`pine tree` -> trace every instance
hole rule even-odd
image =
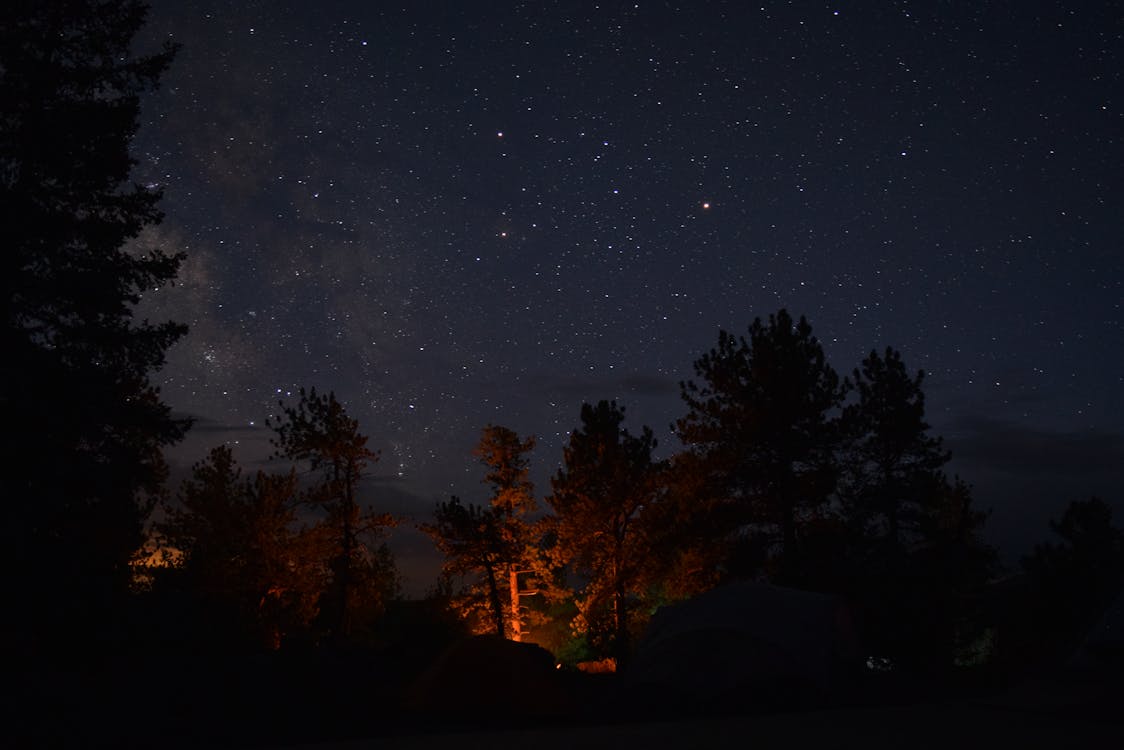
[[[834,412],[842,405],[845,389],[804,317],[796,323],[783,308],[765,323],[758,317],[749,327],[748,338],[720,332],[718,345],[693,363],[698,382],[681,383],[681,394],[689,412],[676,423],[676,431],[690,453],[677,463],[697,475],[711,502],[711,511],[728,536],[746,538],[752,530],[769,534],[777,551],[779,579],[789,578],[798,561],[800,523],[823,511],[835,486],[834,452],[838,441]]]
[[[528,618],[521,600],[539,593],[538,579],[533,578],[537,568],[532,526],[525,517],[535,510],[533,485],[529,479],[529,462],[526,456],[535,446],[534,436],[522,440],[515,431],[502,426],[487,425],[474,452],[488,470],[483,481],[491,486],[492,494],[487,507],[462,503],[457,496],[435,508],[435,523],[421,526],[446,557],[444,575],[472,578],[466,591],[454,600],[462,616],[471,619],[478,613],[489,623],[489,629],[498,635],[521,641]]]
[[[183,325],[134,320],[134,307],[143,295],[172,283],[183,256],[131,249],[127,243],[160,219],[158,191],[130,184],[130,141],[137,128],[140,96],[156,86],[175,53],[170,46],[150,56],[135,57],[130,47],[145,18],[146,6],[133,0],[47,2],[12,0],[0,12],[0,224],[4,229],[5,250],[0,255],[0,280],[5,304],[0,404],[10,436],[0,483],[7,508],[2,543],[11,624],[30,616],[29,627],[37,636],[84,623],[107,621],[129,589],[130,561],[143,542],[142,527],[166,473],[160,450],[181,438],[188,423],[173,418],[149,378],[163,363],[166,350],[187,331]]]
[[[467,584],[452,600],[454,610],[476,633],[491,632],[501,637],[510,629],[510,605],[504,606],[507,593],[504,577],[505,568],[518,553],[502,530],[503,518],[493,508],[464,503],[456,495],[448,501],[440,503],[434,511],[434,522],[420,527],[433,541],[445,558],[443,574],[450,583],[456,578],[468,579]]]
[[[483,481],[491,486],[490,506],[498,521],[498,530],[510,552],[503,564],[503,576],[506,587],[503,599],[508,612],[506,633],[512,640],[521,641],[528,617],[522,604],[523,597],[536,595],[539,590],[538,581],[535,577],[537,559],[533,545],[533,528],[526,517],[535,511],[534,488],[529,478],[529,461],[527,456],[535,447],[534,435],[522,440],[514,430],[499,425],[488,425],[484,429],[474,453],[488,469]]]
[[[635,436],[622,427],[625,410],[614,402],[601,401],[596,405],[582,404],[580,429],[574,430],[564,451],[564,464],[551,480],[552,494],[546,499],[553,512],[547,520],[554,542],[552,552],[556,565],[567,570],[576,582],[580,630],[597,630],[601,620],[608,620],[612,653],[620,665],[630,654],[630,633],[634,617],[634,603],[648,590],[654,575],[652,508],[659,500],[659,464],[651,457],[657,442],[648,426]]]
[[[1112,506],[1096,497],[1069,503],[1059,519],[1049,521],[1055,539],[1035,545],[1033,553],[1023,558],[1021,563],[1033,590],[1033,601],[1026,616],[1033,621],[1036,634],[1045,641],[1039,647],[1048,652],[1072,652],[1089,628],[1120,595],[1124,577],[1124,532],[1113,523]]]
[[[840,504],[847,533],[846,546],[851,555],[845,577],[854,601],[863,608],[869,648],[893,658],[901,665],[924,670],[948,669],[955,660],[960,637],[974,629],[973,601],[993,569],[994,553],[979,537],[986,515],[974,509],[970,488],[958,478],[950,480],[942,470],[951,457],[939,437],[931,435],[925,418],[924,373],[909,374],[899,353],[887,347],[883,356],[872,351],[853,376],[858,400],[845,408],[842,421]]]
[[[285,637],[305,632],[316,613],[316,602],[326,574],[317,557],[318,532],[299,526],[297,515],[300,494],[295,471],[275,475],[259,472],[251,479],[244,478],[228,446],[218,446],[192,468],[191,476],[182,483],[174,503],[167,503],[165,518],[156,525],[157,537],[165,548],[178,552],[179,564],[171,571],[162,571],[157,581],[164,594],[177,593],[188,598],[192,611],[198,613],[201,638],[219,633],[235,637],[247,636],[271,649],[280,647]]]
[[[847,442],[843,464],[844,478],[841,489],[846,514],[863,536],[894,546],[916,542],[929,509],[926,505],[937,502],[943,487],[942,468],[950,458],[939,437],[930,435],[924,412],[923,370],[911,376],[907,371],[899,353],[888,347],[883,357],[873,350],[853,374],[858,401],[845,409],[843,421]]]
[[[359,432],[358,421],[348,415],[333,393],[322,395],[302,388],[296,406],[281,404],[282,416],[267,421],[275,432],[276,455],[305,465],[315,480],[307,493],[307,503],[323,514],[319,523],[324,536],[324,552],[331,575],[330,587],[323,597],[328,630],[336,640],[347,641],[360,627],[370,626],[383,609],[397,585],[397,576],[384,545],[380,544],[383,531],[396,523],[393,517],[360,503],[359,486],[368,464],[378,459],[378,454],[367,448],[368,437]]]

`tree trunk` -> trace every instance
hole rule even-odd
[[[789,499],[785,498],[782,505],[780,522],[782,535],[782,542],[778,575],[778,582],[784,585],[793,585],[798,575],[797,571],[798,567],[795,509]]]
[[[622,670],[629,658],[629,642],[626,594],[623,586],[618,585],[614,595],[615,637],[614,652],[617,671]]]
[[[351,573],[353,545],[352,515],[353,502],[351,481],[349,476],[344,484],[342,501],[344,505],[341,533],[341,559],[337,574],[339,578],[339,594],[337,632],[337,638],[345,639],[349,637],[351,629],[349,600],[351,593]],[[337,462],[334,468],[335,487],[340,487],[340,467]]]
[[[489,599],[493,615],[493,622],[497,635],[502,638],[505,636],[504,619],[504,610],[498,588],[494,564],[490,561],[486,561],[485,566],[488,588]]]
[[[886,513],[889,537],[894,549],[898,546],[900,531],[899,526],[898,499],[897,488],[894,483],[889,468],[883,468],[882,491],[884,495],[883,507]]]
[[[797,565],[796,504],[796,498],[792,488],[797,484],[793,481],[791,464],[788,469],[782,472],[777,483],[777,490],[780,508],[780,521],[782,536],[782,542],[780,568],[781,582],[790,585]]]
[[[510,621],[511,623],[511,639],[518,642],[522,640],[522,635],[520,609],[520,595],[518,577],[518,567],[513,564],[508,566],[509,570]]]

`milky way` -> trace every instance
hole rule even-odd
[[[169,403],[199,423],[171,460],[185,467],[218,442],[235,441],[251,467],[269,451],[264,419],[302,385],[334,390],[382,453],[370,497],[400,513],[421,518],[449,492],[476,499],[483,492],[470,450],[490,421],[539,437],[535,473],[543,492],[583,400],[617,398],[635,428],[650,423],[667,451],[678,446],[667,426],[682,413],[677,384],[723,328],[736,332],[781,307],[808,317],[835,367],[847,374],[871,348],[898,347],[910,367],[928,371],[929,419],[957,455],[956,469],[977,486],[977,502],[994,510],[989,534],[1016,545],[1038,538],[1062,504],[1095,492],[1124,503],[1124,248],[1121,215],[1124,180],[1124,24],[1114,3],[524,3],[407,3],[403,11],[378,3],[213,3],[170,0],[153,4],[148,42],[170,37],[184,46],[158,93],[145,101],[145,124],[134,143],[138,179],[165,187],[165,222],[142,240],[189,254],[178,285],[146,298],[144,313],[186,321],[192,329],[158,377]]]

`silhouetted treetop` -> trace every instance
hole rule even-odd
[[[858,524],[862,533],[884,538],[893,544],[916,539],[924,515],[940,493],[943,482],[940,471],[950,458],[940,439],[929,434],[929,424],[925,421],[924,372],[909,375],[899,352],[887,347],[883,356],[873,350],[853,376],[858,400],[844,408],[843,428],[846,433],[845,448],[841,456],[843,477],[841,496],[851,521]]]
[[[318,520],[324,539],[323,553],[331,573],[330,589],[322,596],[322,607],[327,628],[334,639],[347,641],[359,630],[369,626],[385,606],[386,600],[397,585],[397,574],[385,546],[380,544],[382,532],[397,522],[390,514],[376,512],[370,504],[363,505],[359,496],[359,486],[369,463],[378,459],[378,454],[367,447],[368,437],[360,432],[358,420],[350,417],[331,391],[325,396],[313,389],[301,388],[296,405],[280,403],[281,415],[267,420],[275,435],[272,441],[278,456],[306,464],[316,480],[306,488],[306,502],[319,508],[325,515]]]
[[[297,523],[300,492],[294,470],[284,474],[257,473],[252,479],[244,478],[229,446],[218,446],[192,468],[192,473],[180,486],[175,502],[166,503],[166,519],[156,524],[159,540],[183,555],[177,570],[164,572],[156,579],[165,592],[173,591],[187,598],[197,619],[198,637],[214,639],[240,637],[270,648],[279,648],[287,637],[305,634],[315,614],[327,571],[317,554],[323,540],[317,530]]]
[[[274,429],[276,435],[270,440],[276,450],[275,456],[306,462],[314,472],[324,472],[336,481],[362,472],[370,461],[378,461],[378,453],[367,448],[368,437],[359,432],[358,420],[350,417],[333,392],[318,394],[315,388],[307,389],[301,388],[295,406],[279,402],[281,417],[268,419],[266,423]]]
[[[557,566],[571,572],[580,583],[574,587],[580,616],[575,626],[580,631],[608,630],[612,653],[621,664],[629,654],[630,631],[636,602],[653,583],[655,574],[661,570],[652,554],[654,545],[653,508],[662,492],[659,484],[661,465],[651,457],[657,443],[650,428],[645,425],[637,436],[623,427],[624,409],[615,402],[602,400],[595,405],[584,403],[581,409],[581,426],[573,431],[564,450],[564,463],[551,480],[552,492],[547,501],[553,511],[546,520],[555,542],[551,554]]]
[[[1022,564],[1052,611],[1045,613],[1042,618],[1060,632],[1069,634],[1081,627],[1086,626],[1117,596],[1124,581],[1124,532],[1114,523],[1111,506],[1099,498],[1094,497],[1087,500],[1072,501],[1059,519],[1050,521],[1050,527],[1056,538],[1036,546],[1032,554],[1023,559]]]
[[[487,424],[473,453],[487,469],[483,481],[491,486],[492,494],[486,506],[464,504],[455,496],[435,509],[435,523],[420,526],[445,556],[444,573],[450,583],[455,576],[464,579],[463,590],[456,592],[451,605],[475,632],[486,632],[480,621],[487,622],[489,632],[518,641],[522,639],[532,618],[522,599],[540,594],[542,585],[535,545],[535,529],[526,516],[535,509],[533,485],[529,478],[529,454],[536,444],[533,436],[523,439],[510,428]]]
[[[835,484],[834,451],[839,435],[833,421],[846,392],[805,317],[795,322],[783,308],[765,322],[758,318],[749,326],[748,338],[720,332],[717,346],[694,362],[696,378],[681,384],[681,394],[689,412],[675,424],[677,433],[693,457],[690,470],[706,475],[712,500],[723,506],[732,526],[765,525],[777,529],[781,567],[796,554],[799,515],[824,507]]]
[[[185,330],[172,324],[133,327],[132,308],[144,292],[173,280],[183,254],[168,255],[155,248],[139,255],[124,248],[125,242],[159,219],[160,190],[127,183],[135,161],[129,154],[129,143],[138,126],[140,94],[155,87],[175,53],[170,44],[157,54],[138,58],[131,55],[131,44],[144,21],[147,6],[138,2],[17,2],[7,3],[0,29],[0,99],[6,103],[0,122],[0,196],[7,244],[3,274],[8,326],[20,329],[39,346],[64,349],[68,357],[109,367],[146,370],[161,361],[164,348]],[[92,332],[109,330],[118,334],[102,343]]]
[[[484,429],[473,453],[488,469],[483,481],[492,485],[494,493],[490,503],[494,507],[502,507],[509,513],[534,511],[533,483],[529,479],[529,460],[527,456],[535,447],[536,440],[534,435],[522,440],[515,431],[502,426],[488,425]]]
[[[137,127],[141,94],[153,88],[173,58],[171,45],[150,56],[135,56],[130,47],[145,18],[146,6],[129,0],[49,2],[12,1],[0,8],[0,215],[5,244],[0,260],[0,283],[4,290],[0,403],[10,433],[20,437],[4,456],[2,493],[10,509],[1,546],[12,559],[0,565],[11,580],[15,610],[24,595],[34,601],[47,581],[58,590],[35,614],[53,625],[82,620],[81,611],[107,612],[110,599],[127,591],[131,577],[130,561],[142,544],[142,526],[166,473],[160,449],[182,437],[189,423],[173,418],[149,376],[163,365],[167,349],[187,331],[184,325],[135,320],[134,307],[143,294],[172,283],[183,255],[126,246],[146,227],[158,223],[160,191],[131,183],[130,141]]]

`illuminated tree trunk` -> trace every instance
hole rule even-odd
[[[520,592],[518,578],[518,567],[512,564],[509,568],[509,587],[510,605],[511,639],[518,642],[522,640],[522,635],[520,609]]]
[[[280,403],[282,416],[269,424],[277,432],[273,442],[279,456],[306,462],[312,472],[320,474],[323,480],[311,489],[307,501],[324,513],[322,558],[331,568],[332,577],[323,610],[333,639],[345,640],[352,636],[357,627],[368,621],[366,605],[382,599],[383,593],[374,587],[368,561],[357,561],[358,554],[365,546],[361,535],[373,533],[378,527],[392,525],[394,520],[386,515],[376,516],[369,512],[364,513],[358,502],[357,491],[364,467],[379,456],[366,447],[367,437],[359,433],[357,420],[350,419],[332,393],[320,397],[313,388],[306,392],[302,387],[299,402],[294,408]]]

